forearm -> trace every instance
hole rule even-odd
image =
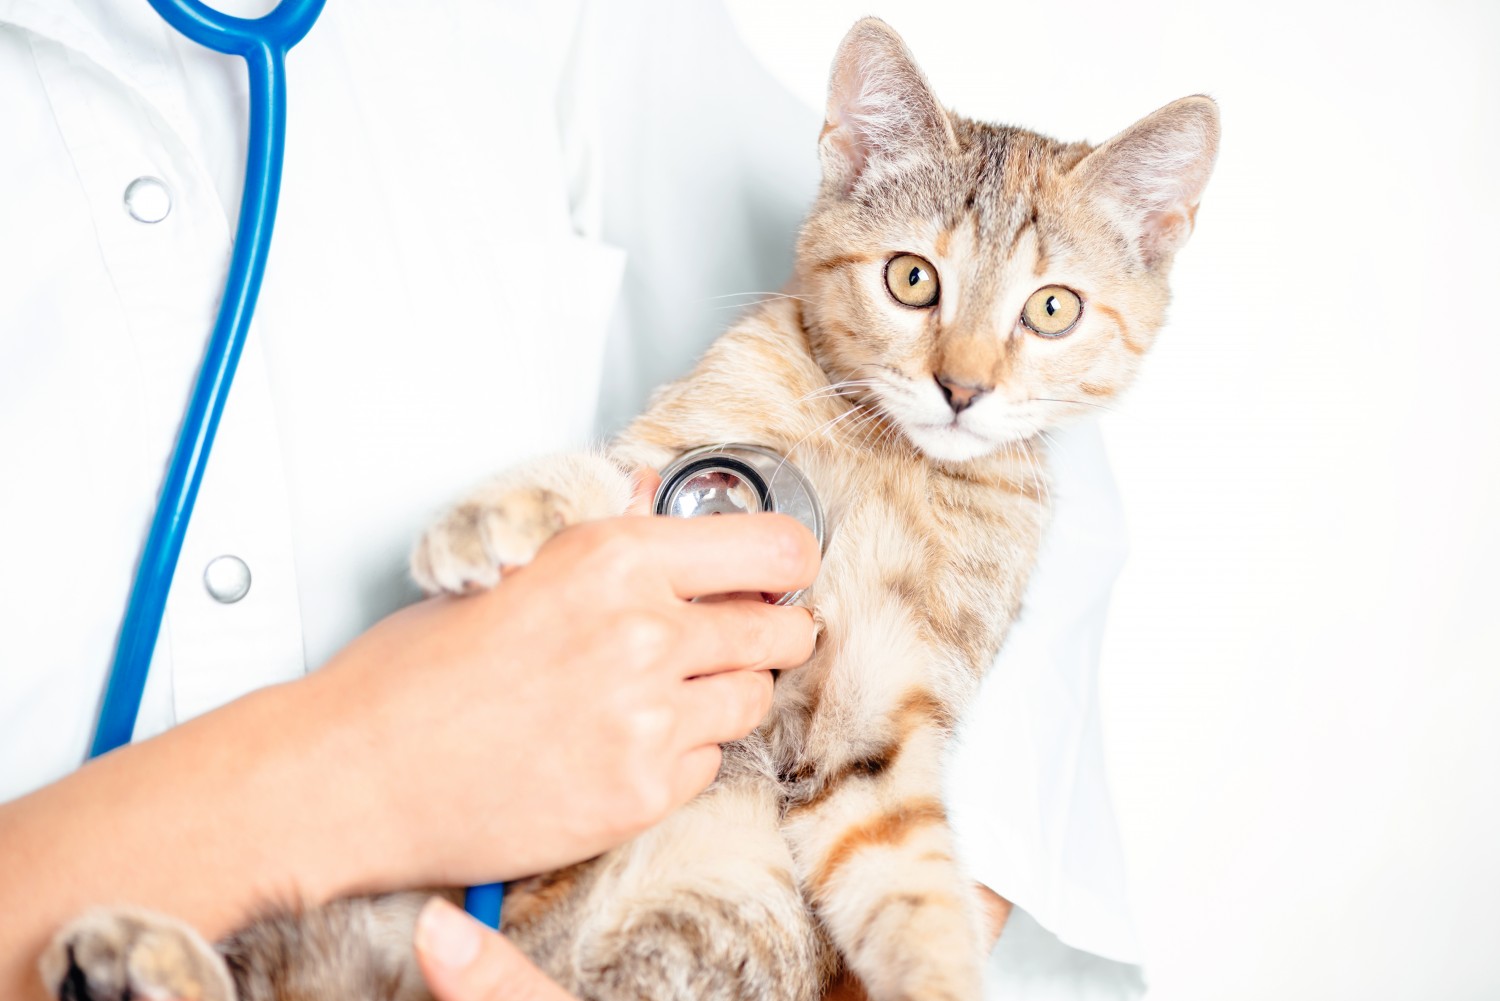
[[[320,901],[370,878],[368,863],[385,846],[346,837],[349,800],[360,791],[340,781],[338,763],[348,735],[317,727],[322,690],[300,682],[261,691],[149,740],[94,761],[62,781],[0,807],[0,854],[6,874],[0,887],[0,997],[29,999],[43,996],[33,967],[40,949],[63,922],[92,904],[133,904],[179,916],[213,939],[241,923],[254,909],[269,902]]]

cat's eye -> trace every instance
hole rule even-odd
[[[1065,287],[1053,285],[1041,288],[1030,296],[1023,307],[1022,320],[1029,329],[1044,337],[1054,338],[1066,335],[1073,329],[1082,313],[1082,301],[1078,295]]]
[[[893,258],[887,263],[885,275],[887,287],[894,298],[899,302],[910,307],[923,308],[933,306],[939,298],[939,286],[935,269],[928,261],[916,255],[902,254]]]

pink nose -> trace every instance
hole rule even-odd
[[[971,406],[980,397],[991,390],[993,386],[978,386],[959,382],[942,375],[937,375],[935,378],[946,400],[956,415]]]

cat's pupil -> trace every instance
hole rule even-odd
[[[909,286],[914,286],[920,283],[924,276],[920,267],[913,266],[909,274],[908,280]]]
[[[1044,305],[1049,316],[1054,315],[1060,307],[1056,296],[1049,296]]]

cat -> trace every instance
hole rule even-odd
[[[623,513],[634,469],[659,469],[690,447],[719,442],[755,443],[789,456],[814,484],[829,518],[821,575],[804,597],[821,629],[809,664],[778,679],[772,713],[751,738],[726,746],[722,773],[706,792],[645,835],[594,860],[512,885],[503,929],[564,987],[586,1001],[629,999],[811,1001],[841,967],[856,975],[873,1001],[972,1001],[980,997],[983,950],[972,886],[958,864],[939,791],[940,758],[953,727],[1015,618],[1049,513],[1043,433],[1116,397],[1130,384],[1164,320],[1172,258],[1188,237],[1217,152],[1218,107],[1202,95],[1170,103],[1097,148],[965,119],[939,104],[900,38],[879,19],[854,25],[835,56],[820,147],[822,187],[799,235],[788,293],[756,308],[713,344],[690,375],[657,391],[648,408],[605,452],[538,462],[503,476],[442,517],[417,544],[412,573],[429,592],[496,585],[498,565],[524,563],[560,526]],[[271,1001],[296,997],[426,998],[409,946],[420,894],[351,900],[258,922],[212,949],[187,927],[145,912],[94,911],[62,931],[41,961],[47,983],[61,999],[114,998],[131,976],[135,995]]]

